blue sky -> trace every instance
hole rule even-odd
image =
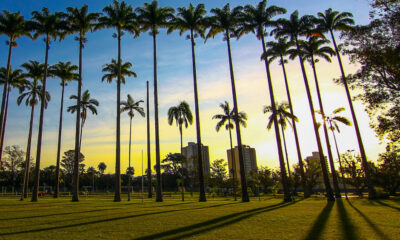
[[[88,40],[83,51],[83,89],[89,89],[93,97],[99,100],[100,104],[98,116],[89,115],[84,130],[82,152],[86,155],[86,166],[96,166],[101,160],[107,163],[109,172],[113,172],[115,159],[115,134],[116,84],[101,83],[101,67],[117,56],[117,42],[112,36],[113,30],[107,29],[87,34]],[[243,130],[243,142],[256,148],[259,165],[274,167],[278,165],[274,133],[266,130],[266,116],[261,113],[262,107],[269,104],[269,96],[267,90],[265,70],[263,63],[259,61],[261,50],[261,44],[253,35],[249,34],[232,43],[233,60],[238,91],[239,109],[249,114],[249,127]],[[167,109],[183,100],[188,101],[194,113],[190,42],[176,32],[169,35],[163,29],[157,37],[161,142],[162,157],[169,152],[179,152],[179,132],[175,126],[167,126],[166,117]],[[226,158],[226,150],[229,146],[228,135],[224,130],[216,134],[214,129],[216,122],[210,118],[220,111],[218,105],[225,100],[231,101],[226,44],[220,35],[205,42],[201,39],[197,39],[196,51],[203,143],[210,146],[210,160]],[[122,91],[122,100],[129,92],[136,100],[145,99],[146,80],[150,80],[150,102],[153,106],[153,53],[152,40],[148,33],[142,33],[140,37],[135,39],[127,33],[122,40],[122,61],[131,61],[138,78],[129,78]],[[353,12],[356,24],[364,24],[368,22],[369,0],[336,1],[294,0],[275,0],[267,3],[287,8],[288,12],[284,17],[298,9],[301,14],[313,14],[331,7],[336,10]],[[288,64],[288,73],[294,100],[295,113],[300,119],[300,138],[303,143],[303,158],[317,149],[312,131],[312,126],[303,83],[297,60]],[[44,138],[42,166],[55,165],[59,109],[61,90],[58,79],[48,79],[48,90],[51,94],[52,99],[45,113]],[[0,10],[19,11],[28,19],[32,11],[47,7],[52,11],[64,11],[67,6],[78,7],[88,3],[89,10],[99,12],[113,1],[95,0],[90,1],[74,0],[65,1],[13,0],[1,0]],[[11,94],[5,145],[17,144],[25,149],[29,119],[29,108],[16,105],[17,91],[13,90]],[[339,76],[338,64],[333,58],[333,63],[329,64],[321,61],[318,67],[326,113],[341,105],[348,108],[343,88],[332,83],[332,79]],[[14,68],[29,60],[44,61],[44,43],[41,38],[34,41],[24,37],[18,40],[18,47],[13,49],[12,64]],[[52,43],[49,55],[49,64],[54,64],[60,61],[69,61],[78,64],[78,45],[72,34],[62,41]],[[137,117],[133,125],[133,147],[134,165],[139,173],[141,150],[146,150],[145,119]],[[360,103],[356,104],[368,154],[374,159],[382,148],[368,125],[368,120]],[[73,148],[75,118],[71,114],[64,112],[63,151]],[[204,3],[208,12],[211,8],[222,7],[227,2],[219,1],[162,1],[158,4],[175,8],[192,4]],[[280,67],[275,63],[271,66],[274,85],[278,101],[286,100]],[[340,147],[343,151],[349,149],[357,149],[356,140],[353,128],[345,128]],[[129,124],[127,115],[122,115],[122,163],[127,165],[127,149]],[[0,36],[0,65],[5,66],[7,58],[6,36]],[[287,131],[290,163],[295,163],[296,156],[292,134]],[[195,126],[184,130],[184,141],[195,141]],[[36,155],[37,126],[39,111],[36,112],[32,156]],[[66,97],[76,93],[76,83],[70,83],[66,88]],[[255,5],[259,1],[229,1],[232,7],[239,5],[251,4]],[[144,5],[144,1],[126,1],[135,8]],[[356,70],[358,66],[347,64],[345,70],[350,73]],[[309,81],[315,94],[311,71],[309,68]],[[154,122],[151,123],[152,143],[154,143]],[[65,100],[65,107],[74,103],[69,100]],[[151,121],[155,113],[151,105]]]

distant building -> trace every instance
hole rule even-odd
[[[188,142],[188,146],[183,147],[182,149],[182,153],[186,158],[186,162],[185,167],[189,170],[196,170],[198,169],[197,160],[198,151],[198,147],[197,143],[192,142]],[[210,175],[210,169],[209,154],[209,150],[208,146],[206,146],[202,145],[202,157],[203,173],[205,177]]]
[[[246,145],[242,145],[243,152],[244,164],[245,172],[247,177],[249,176],[251,172],[257,170],[256,150]],[[229,175],[232,179],[233,177],[233,171],[237,172],[236,173],[236,177],[240,183],[240,176],[239,153],[239,149],[237,145],[233,150],[233,162],[232,159],[231,149],[227,149],[227,155],[229,171]],[[235,163],[234,165],[233,167],[233,163]]]
[[[318,152],[312,152],[312,155],[305,158],[305,163],[306,161],[307,165],[313,165],[318,167],[319,168],[321,167],[320,162],[320,153]],[[324,189],[325,189],[324,181],[322,173],[321,174],[316,180],[316,185],[314,188],[323,190]],[[327,163],[327,158],[325,155],[325,161],[327,165]],[[329,167],[330,166],[326,165],[327,167],[328,173],[329,171]]]

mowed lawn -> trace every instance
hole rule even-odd
[[[278,198],[269,197],[257,198],[252,198],[250,203],[235,202],[231,199],[215,198],[203,203],[197,202],[195,198],[182,202],[177,199],[166,198],[164,202],[158,203],[148,199],[142,200],[135,197],[132,202],[123,201],[118,203],[112,202],[112,196],[97,196],[81,197],[81,201],[77,203],[71,202],[69,197],[63,197],[56,200],[49,197],[40,198],[40,202],[32,203],[28,201],[20,202],[17,197],[0,197],[0,239],[159,239],[291,239],[400,239],[400,199],[391,199],[375,201],[364,199],[339,200],[335,203],[328,204],[323,198],[315,197],[306,200],[298,199],[294,203],[285,204]]]

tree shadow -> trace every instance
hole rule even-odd
[[[351,201],[348,201],[349,205],[362,217],[367,223],[378,235],[381,239],[385,240],[389,240],[389,238],[385,235],[383,231],[378,228],[368,217],[357,208],[353,205],[352,205]]]
[[[19,231],[15,232],[4,233],[0,233],[0,236],[6,236],[19,234],[30,233],[46,231],[61,229],[74,227],[78,227],[88,225],[92,225],[94,224],[107,222],[120,220],[145,216],[155,215],[159,214],[175,212],[180,212],[184,211],[197,210],[201,209],[218,207],[227,205],[236,204],[240,204],[238,203],[223,203],[225,204],[220,204],[208,206],[204,206],[195,208],[177,209],[170,210],[157,212],[153,212],[140,214],[135,214],[124,216],[110,218],[102,219],[94,221],[79,223],[60,226],[49,227],[36,229]],[[91,210],[94,211],[99,211],[97,210]],[[71,214],[73,213],[68,213]]]
[[[373,202],[375,202],[383,206],[384,206],[395,209],[396,210],[400,211],[400,207],[396,207],[380,201],[381,200],[376,200]]]
[[[357,239],[358,239],[356,232],[356,230],[354,226],[351,222],[349,218],[348,214],[344,206],[342,199],[337,199],[336,201],[340,219],[342,223],[341,222],[341,227],[344,235],[344,239],[350,240]]]
[[[287,203],[284,202],[272,205],[244,211],[230,214],[202,222],[187,226],[175,229],[170,230],[163,232],[133,239],[138,240],[142,240],[157,239],[163,237],[169,237],[165,239],[170,239],[172,240],[185,238],[191,236],[216,229],[218,228],[227,226],[243,220],[255,215],[285,207],[293,204],[297,202],[291,202]]]
[[[330,200],[318,216],[313,225],[311,229],[308,233],[306,237],[303,239],[308,240],[314,240],[319,239],[323,231],[328,220],[332,209],[334,205],[334,202],[331,201]]]

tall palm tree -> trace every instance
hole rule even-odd
[[[264,54],[266,53],[265,40],[266,31],[265,27],[270,27],[275,25],[275,21],[272,20],[272,18],[280,14],[286,13],[286,9],[275,6],[271,6],[267,8],[267,1],[263,0],[255,7],[251,5],[245,5],[244,12],[240,29],[240,34],[243,35],[244,33],[251,32],[255,33],[258,40],[261,40],[263,53]],[[277,123],[277,119],[274,119],[275,123],[274,126],[279,158],[280,164],[281,175],[282,183],[284,194],[284,201],[291,201],[290,193],[288,187],[286,176],[286,172],[285,167],[279,128]],[[270,101],[273,109],[276,109],[275,103],[275,99],[269,65],[270,63],[265,59],[265,63],[268,85],[270,96]],[[275,118],[276,116],[274,113],[273,115]]]
[[[69,106],[67,109],[67,112],[75,113],[78,109],[82,109],[81,114],[80,118],[81,118],[80,130],[79,149],[81,149],[82,137],[83,128],[87,117],[87,110],[89,109],[91,113],[97,115],[97,107],[99,106],[99,102],[95,99],[94,98],[90,98],[90,95],[89,90],[85,90],[83,94],[80,102],[80,106],[76,105]],[[77,100],[78,96],[74,95],[70,95],[70,99]]]
[[[81,9],[69,7],[68,6],[66,16],[68,23],[68,29],[69,33],[79,33],[75,40],[79,41],[79,69],[78,73],[79,75],[78,79],[77,100],[76,106],[80,106],[81,97],[82,79],[82,72],[83,68],[82,59],[82,52],[84,45],[87,41],[86,34],[89,31],[93,31],[98,18],[100,14],[98,13],[88,13],[88,6],[84,5]],[[79,108],[76,110],[75,137],[74,166],[73,179],[73,188],[72,201],[79,201],[79,153],[81,152],[79,148],[79,141],[80,137],[79,135],[81,118],[80,120],[81,112]]]
[[[103,12],[108,16],[99,17],[99,23],[96,28],[116,28],[117,33],[113,35],[118,41],[118,53],[116,75],[117,73],[117,102],[116,125],[116,163],[115,176],[116,178],[115,185],[116,183],[114,201],[121,201],[121,187],[120,164],[120,115],[121,113],[120,108],[121,102],[120,98],[121,84],[121,66],[122,62],[121,57],[121,38],[125,31],[129,31],[135,34],[135,37],[138,36],[139,32],[135,14],[133,11],[132,6],[128,5],[123,1],[121,3],[117,0],[113,0],[113,4],[107,6],[103,8]]]
[[[130,76],[137,77],[136,73],[130,70],[133,65],[129,62],[123,63],[112,58],[111,64],[107,64],[103,67],[102,72],[106,72],[102,78],[102,83],[105,79],[109,83],[111,83],[113,79],[117,78],[117,101],[120,105],[120,87],[121,83],[125,85],[125,76]],[[120,106],[119,104],[117,108],[119,112],[117,115],[117,143],[116,176],[116,189],[114,199],[114,201],[121,201],[121,188],[120,165],[120,115],[121,111]]]
[[[45,51],[44,72],[42,84],[43,84],[42,91],[42,95],[45,96],[46,92],[46,81],[48,73],[48,54],[50,46],[51,40],[55,40],[59,39],[62,40],[65,36],[65,28],[66,30],[65,22],[62,21],[62,14],[58,13],[50,13],[49,9],[43,7],[41,11],[32,11],[32,17],[29,23],[30,27],[34,33],[33,37],[35,39],[42,35],[46,36],[45,37],[45,45],[46,43]],[[35,171],[35,182],[32,197],[32,201],[35,202],[38,200],[38,195],[40,175],[41,150],[42,144],[43,126],[45,105],[45,101],[41,102],[40,112],[39,125],[37,145],[36,164]]]
[[[329,123],[329,128],[331,131],[334,138],[335,145],[337,153],[340,171],[341,172],[343,188],[344,188],[345,194],[346,199],[348,199],[347,192],[343,170],[339,151],[336,138],[335,132],[336,130],[339,134],[341,132],[340,131],[338,123],[341,123],[347,126],[351,126],[352,124],[350,120],[343,116],[337,114],[345,110],[345,108],[341,107],[340,107],[336,109],[328,116],[324,115],[324,117],[325,121]]]
[[[149,31],[153,39],[153,55],[154,85],[154,89],[155,129],[156,160],[157,183],[156,192],[156,202],[163,202],[161,189],[160,156],[159,133],[158,99],[157,69],[157,56],[156,37],[159,32],[159,28],[168,27],[168,21],[174,18],[174,9],[169,7],[160,8],[158,5],[158,1],[155,0],[150,3],[145,3],[144,7],[139,7],[135,9],[135,10],[138,15],[138,20],[141,26],[141,32]]]
[[[29,36],[30,32],[27,27],[23,16],[20,15],[20,12],[12,13],[6,10],[2,10],[4,11],[0,15],[0,35],[5,35],[10,39],[6,43],[9,47],[7,64],[6,71],[6,79],[8,79],[11,67],[12,48],[18,46],[16,41],[19,37],[24,36]],[[6,98],[8,86],[8,81],[6,81],[4,85],[2,97],[1,109],[0,114],[0,137],[2,137],[4,130],[4,122],[6,118],[5,113],[5,106],[8,101]],[[0,153],[0,168],[2,165],[2,155],[3,149],[1,146]],[[1,145],[3,146],[3,142]]]
[[[303,60],[309,62],[313,70],[314,77],[318,99],[320,110],[323,120],[322,125],[326,142],[329,162],[333,181],[333,185],[336,199],[341,197],[335,168],[331,149],[327,127],[326,128],[325,116],[319,84],[316,69],[316,63],[320,60],[317,58],[322,58],[331,63],[331,56],[335,54],[333,49],[326,45],[329,41],[313,36],[308,39],[308,41],[302,41],[300,44],[301,51],[294,51],[294,55],[290,56],[294,58],[297,54],[303,54]]]
[[[24,180],[24,185],[22,190],[21,199],[27,198],[28,193],[28,189],[30,174],[30,170],[31,146],[32,132],[34,116],[34,109],[38,102],[38,100],[42,101],[43,99],[41,86],[37,83],[43,79],[44,69],[44,64],[40,64],[39,62],[32,60],[28,62],[21,65],[26,70],[25,78],[29,78],[33,80],[30,82],[27,81],[24,86],[23,92],[21,94],[17,99],[17,103],[19,106],[25,97],[26,99],[25,104],[30,106],[31,108],[30,122],[28,134],[27,148],[26,153],[25,167]],[[46,96],[46,101],[50,101],[50,95],[47,91]]]
[[[236,36],[237,29],[241,20],[242,8],[241,6],[236,7],[231,11],[229,3],[221,9],[215,8],[211,10],[212,16],[207,19],[208,23],[207,24],[210,29],[207,35],[207,39],[215,36],[222,32],[227,43],[229,63],[231,83],[233,99],[233,107],[235,111],[235,115],[238,115],[239,110],[237,100],[235,83],[233,66],[231,53],[230,38]],[[247,183],[244,165],[243,152],[242,145],[240,128],[240,124],[236,118],[235,120],[236,130],[239,155],[239,160],[241,180],[242,192],[242,202],[248,202],[249,198],[247,190]]]
[[[182,101],[179,105],[175,106],[169,108],[168,113],[168,124],[171,125],[173,124],[174,120],[179,128],[180,136],[180,145],[181,153],[182,155],[183,147],[183,132],[182,127],[184,124],[185,128],[187,128],[189,124],[193,124],[193,118],[191,110],[189,105],[186,101]],[[182,183],[182,201],[184,201],[184,177],[182,173],[181,185]],[[182,161],[182,169],[184,168],[183,163]]]
[[[198,98],[197,77],[196,69],[195,46],[195,42],[194,38],[198,36],[204,38],[205,26],[205,17],[206,12],[204,4],[200,4],[194,7],[191,3],[188,8],[178,8],[178,12],[177,16],[173,19],[172,24],[168,31],[169,33],[176,29],[180,31],[180,35],[189,30],[190,34],[189,36],[191,41],[192,60],[193,72],[193,78],[194,92],[195,104],[196,126],[197,143],[198,147],[197,149],[199,178],[200,190],[199,201],[206,201],[204,186],[203,168],[202,149],[200,126],[200,119]]]
[[[267,126],[267,129],[271,129],[273,124],[275,124],[274,118],[276,118],[279,120],[277,121],[281,128],[284,145],[285,153],[289,179],[291,179],[291,177],[289,161],[287,150],[286,140],[285,135],[285,131],[287,127],[287,123],[288,124],[293,127],[290,122],[289,120],[293,121],[298,122],[298,118],[294,115],[291,112],[287,111],[289,107],[289,103],[284,102],[280,104],[278,104],[278,108],[274,111],[274,109],[271,104],[271,106],[265,106],[264,109],[264,114],[269,113],[271,113]]]
[[[247,114],[244,112],[239,112],[238,115],[235,115],[235,110],[233,109],[231,110],[228,102],[226,100],[225,102],[220,104],[220,108],[223,110],[223,114],[217,114],[212,117],[212,119],[218,119],[219,121],[216,126],[216,130],[218,133],[221,128],[221,127],[225,125],[225,129],[229,131],[230,145],[232,164],[232,173],[234,184],[234,198],[235,202],[237,200],[236,193],[236,178],[237,180],[236,171],[236,161],[234,160],[233,151],[233,147],[231,130],[235,128],[232,122],[235,122],[236,117],[234,116],[237,116],[238,121],[245,129],[247,125],[246,121],[247,119]]]
[[[60,166],[61,144],[62,127],[64,96],[64,89],[68,82],[79,79],[79,75],[75,72],[79,69],[76,65],[72,65],[71,62],[59,62],[49,68],[49,72],[53,77],[57,77],[61,79],[61,83],[60,84],[62,88],[61,96],[60,111],[59,124],[58,141],[57,154],[56,171],[55,184],[56,184],[54,193],[54,197],[57,198],[59,197],[59,186]]]
[[[152,198],[153,193],[152,192],[152,182],[151,165],[151,161],[150,142],[150,121],[149,102],[149,81],[146,81],[146,109],[147,117],[146,121],[147,127],[147,168],[148,192],[148,198]]]
[[[297,51],[300,51],[300,42],[299,37],[306,34],[309,34],[311,30],[314,26],[314,16],[306,15],[299,18],[298,11],[295,11],[291,14],[289,19],[279,19],[277,22],[279,26],[271,32],[278,38],[288,36],[295,44]],[[325,187],[328,201],[334,201],[335,199],[330,185],[328,171],[327,172],[326,162],[324,157],[322,145],[318,130],[318,126],[317,123],[309,85],[304,64],[303,56],[299,53],[299,60],[306,89],[310,110],[311,115],[313,122],[314,130],[318,147],[320,158],[320,162],[322,170],[324,182]]]
[[[353,15],[348,12],[342,12],[334,11],[330,8],[324,11],[324,13],[320,12],[318,13],[317,26],[318,30],[322,32],[328,32],[330,33],[335,50],[341,72],[342,77],[342,81],[344,85],[348,102],[349,104],[358,142],[361,157],[362,161],[362,166],[366,176],[367,183],[369,194],[369,198],[372,199],[376,197],[376,193],[373,182],[370,176],[370,171],[368,167],[367,157],[365,151],[359,128],[357,119],[352,102],[352,99],[341,59],[340,52],[335,39],[334,31],[346,31],[350,30],[352,24],[354,25]]]
[[[293,107],[291,97],[286,71],[285,65],[288,61],[284,57],[289,53],[290,47],[294,44],[287,42],[287,38],[280,38],[277,42],[271,41],[266,43],[267,52],[263,53],[262,58],[272,63],[275,59],[279,59],[279,63],[282,67],[284,78],[286,91],[290,112],[290,113],[294,115]],[[300,146],[297,130],[296,123],[294,119],[292,119],[292,126],[294,134],[297,152],[299,166],[302,185],[304,190],[304,197],[306,198],[310,196],[310,193],[306,184],[306,180]]]
[[[126,101],[122,101],[121,104],[122,108],[121,109],[121,113],[123,112],[127,112],[130,118],[130,122],[129,139],[129,164],[128,169],[131,169],[131,140],[132,124],[132,120],[135,115],[135,112],[139,113],[142,117],[145,117],[145,113],[143,107],[139,106],[143,101],[144,100],[136,101],[136,103],[129,93],[127,96],[127,100]],[[128,201],[130,201],[130,184],[131,176],[129,176],[128,187]]]
[[[3,126],[3,133],[0,137],[0,149],[3,149],[5,133],[7,117],[8,109],[8,105],[9,95],[13,87],[14,88],[18,88],[20,92],[21,92],[25,83],[25,75],[23,74],[21,69],[17,69],[13,70],[10,66],[8,73],[6,68],[2,67],[1,69],[0,67],[0,84],[5,86],[7,82],[7,88],[8,88],[6,96],[5,107]],[[0,153],[0,157],[1,159],[1,155]]]

